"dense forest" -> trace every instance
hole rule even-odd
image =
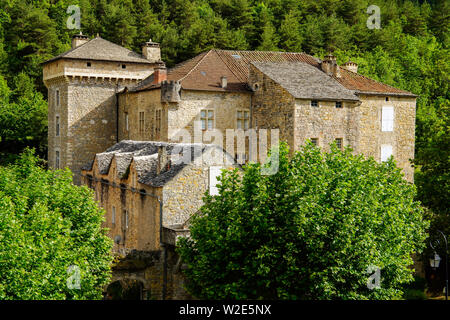
[[[81,9],[81,29],[84,35],[94,36],[98,33],[104,38],[139,52],[141,43],[150,39],[161,43],[163,59],[169,67],[210,48],[251,50],[300,51],[320,57],[332,51],[337,57],[340,64],[350,59],[358,63],[360,73],[402,89],[418,94],[416,130],[416,182],[422,202],[448,224],[450,219],[447,203],[450,192],[449,173],[450,151],[449,124],[450,112],[448,91],[450,62],[449,48],[450,2],[445,0],[426,1],[374,0],[115,0],[41,0],[0,0],[0,162],[5,162],[28,146],[34,147],[43,158],[46,154],[46,131],[47,113],[46,90],[42,81],[42,62],[69,49],[71,36],[80,30],[68,29],[66,22],[71,13],[66,11],[69,5],[79,5]],[[381,29],[371,29],[366,26],[370,14],[366,9],[371,5],[377,5],[381,10]]]

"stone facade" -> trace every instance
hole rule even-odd
[[[381,155],[381,146],[385,144],[392,145],[393,155],[398,167],[402,168],[407,180],[413,182],[414,178],[414,169],[409,160],[414,158],[415,132],[415,121],[416,99],[409,97],[399,97],[371,96],[361,95],[362,102],[358,109],[358,145],[355,151],[374,158],[379,162]],[[381,129],[382,119],[382,106],[393,106],[394,112],[393,131],[383,132]]]
[[[113,251],[116,256],[117,264],[113,269],[113,280],[135,279],[141,282],[145,298],[184,298],[188,297],[183,288],[183,281],[181,273],[181,264],[175,250],[176,242],[179,237],[188,235],[189,219],[197,212],[203,203],[202,199],[206,191],[211,189],[211,166],[227,168],[237,167],[232,157],[216,146],[204,146],[198,149],[189,145],[144,142],[137,145],[130,141],[123,141],[104,153],[98,154],[90,167],[85,167],[82,172],[84,184],[94,190],[95,198],[101,207],[105,209],[105,221],[103,225],[108,229],[108,234],[114,241]],[[189,152],[193,160],[181,166],[173,162],[178,151]]]
[[[248,113],[248,129],[279,129],[279,139],[288,143],[292,153],[311,138],[325,151],[337,139],[356,153],[381,161],[383,147],[388,146],[408,181],[413,181],[413,169],[409,162],[414,156],[414,139],[416,95],[379,83],[357,74],[357,64],[350,62],[340,68],[331,54],[323,61],[302,53],[288,53],[210,50],[167,71],[161,59],[159,44],[150,41],[143,44],[142,56],[98,37],[92,40],[80,34],[74,38],[73,49],[45,63],[43,67],[44,82],[48,89],[49,115],[49,167],[70,168],[74,174],[74,183],[87,185],[94,190],[96,200],[105,210],[105,226],[114,242],[114,249],[117,259],[113,272],[113,282],[123,289],[139,288],[139,298],[155,299],[190,298],[183,289],[182,265],[175,251],[177,238],[189,235],[189,219],[201,208],[203,195],[211,186],[211,168],[219,166],[209,154],[205,163],[203,156],[184,166],[173,165],[167,154],[176,143],[222,144],[223,148],[213,147],[226,161],[225,166],[238,167],[233,161],[241,152],[233,138],[233,146],[227,145],[227,129],[238,129],[238,113]],[[392,130],[382,130],[384,107],[393,109]],[[244,149],[248,160],[249,144],[247,139]],[[105,291],[113,291],[112,284]],[[269,133],[268,145],[272,144]],[[82,169],[89,162],[93,164]]]
[[[181,102],[175,103],[161,102],[161,89],[155,89],[138,92],[129,92],[125,91],[119,95],[119,140],[126,139],[141,141],[153,141],[213,143],[215,138],[213,130],[201,130],[200,125],[201,110],[212,110],[214,114],[214,131],[223,134],[222,147],[232,154],[236,153],[226,147],[226,129],[237,129],[237,111],[250,111],[251,93],[233,93],[198,91],[183,90]],[[191,140],[185,139],[180,133],[180,129],[186,130]],[[200,137],[194,133],[195,122],[198,122]],[[140,112],[144,117],[143,131],[139,122]],[[160,114],[156,115],[158,110]]]
[[[403,171],[407,180],[413,182],[414,170],[409,160],[414,158],[415,117],[416,99],[412,97],[401,97],[377,95],[359,95],[361,101],[357,102],[349,101],[329,101],[317,100],[317,107],[311,106],[311,100],[296,99],[280,85],[253,66],[250,71],[249,83],[254,91],[252,99],[252,125],[260,129],[280,128],[280,140],[285,141],[289,144],[291,151],[296,150],[308,139],[316,138],[319,146],[325,150],[329,150],[329,145],[337,139],[342,139],[342,146],[351,147],[356,154],[363,154],[367,157],[373,157],[376,161],[381,161],[381,145],[392,145],[392,153],[397,164]],[[382,107],[392,106],[394,111],[394,123],[392,131],[382,131]],[[336,109],[336,102],[340,102],[342,107]]]
[[[92,59],[72,59],[62,57],[46,62],[43,67],[43,80],[48,89],[48,101],[49,105],[48,120],[48,158],[50,167],[55,167],[59,152],[59,168],[69,167],[74,174],[74,184],[80,184],[80,169],[86,162],[91,161],[93,156],[114,144],[117,140],[117,93],[126,86],[135,85],[141,80],[152,74],[154,65],[146,63],[119,61],[104,61]],[[59,117],[59,136],[56,132],[56,117]]]

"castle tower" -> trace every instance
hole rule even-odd
[[[117,104],[116,93],[126,86],[133,86],[153,73],[154,68],[159,65],[161,61],[155,61],[153,55],[151,60],[139,54],[103,39],[98,36],[90,41],[87,36],[81,34],[73,36],[72,49],[56,57],[45,62],[43,66],[43,80],[48,90],[48,156],[49,166],[53,168],[70,168],[74,174],[74,184],[80,184],[81,167],[93,159],[95,154],[103,151],[117,142]]]

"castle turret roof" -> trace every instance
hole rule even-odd
[[[101,61],[130,62],[137,63],[151,64],[151,62],[141,55],[128,49],[97,36],[97,37],[77,47],[63,53],[43,63],[48,63],[62,58],[67,59],[98,60]]]

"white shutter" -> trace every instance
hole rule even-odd
[[[209,191],[210,195],[214,196],[219,194],[217,186],[218,182],[217,177],[220,176],[222,167],[218,166],[211,166],[209,169]]]
[[[381,160],[382,162],[387,161],[392,154],[392,146],[390,145],[381,145]]]
[[[394,117],[394,108],[391,106],[383,106],[382,109],[382,131],[393,131]]]

